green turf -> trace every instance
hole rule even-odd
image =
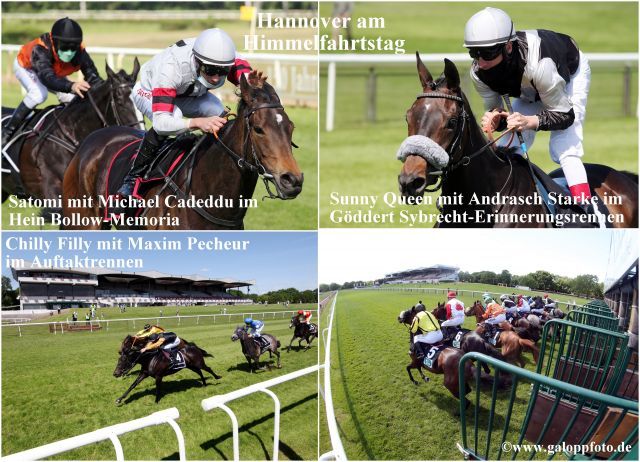
[[[416,387],[409,381],[405,368],[408,362],[408,333],[406,328],[397,322],[398,313],[417,302],[416,295],[364,290],[340,291],[337,301],[333,327],[331,372],[334,406],[343,444],[348,458],[356,460],[460,460],[461,456],[454,443],[460,441],[459,418],[454,415],[460,403],[443,387],[441,375],[427,374],[431,380]],[[520,422],[527,408],[528,384],[518,386],[518,395],[513,413],[514,422]],[[443,300],[442,296],[425,295],[421,297],[428,309],[435,307],[436,303]],[[323,431],[320,447],[321,452],[331,448]],[[497,415],[503,416],[507,399],[498,403]],[[490,390],[483,387],[481,393],[487,395],[481,397],[482,402],[490,402]],[[525,354],[527,370],[535,368],[530,354]],[[475,319],[467,317],[464,326],[471,329],[475,324]],[[473,302],[472,298],[461,296],[461,300],[467,305]],[[415,370],[414,377],[419,378]]]
[[[185,436],[188,459],[216,460],[232,458],[231,426],[227,415],[218,409],[205,414],[199,405],[202,399],[234,390],[316,364],[318,351],[316,344],[308,351],[282,352],[282,368],[250,374],[239,345],[229,340],[236,323],[194,323],[182,318],[180,326],[169,320],[162,324],[187,340],[195,342],[215,357],[206,359],[208,365],[224,377],[219,381],[207,376],[208,387],[202,388],[193,372],[186,370],[166,378],[163,387],[165,394],[158,405],[154,403],[154,382],[147,378],[132,393],[124,405],[117,407],[113,401],[127,389],[134,377],[116,379],[112,375],[117,359],[117,349],[124,336],[133,332],[130,324],[111,322],[109,328],[94,332],[77,332],[53,335],[44,329],[19,337],[10,329],[2,329],[2,377],[3,399],[2,454],[6,455],[103,427],[145,416],[157,411],[175,406],[180,410],[179,424]],[[311,375],[272,388],[282,402],[280,445],[280,459],[313,459],[317,458],[317,376]],[[230,403],[238,418],[240,427],[240,455],[243,460],[272,459],[273,423],[273,401],[263,394],[256,394]],[[172,430],[167,426],[158,426],[131,433],[121,438],[126,458],[137,460],[177,459],[177,444]],[[65,453],[56,458],[62,460],[114,460],[114,450],[108,442]],[[267,319],[265,331],[278,337],[282,344],[287,345],[291,337],[288,316],[283,319]],[[143,310],[128,309],[127,315],[138,314]],[[144,309],[157,314],[159,307]]]
[[[388,213],[393,209],[381,202],[385,194],[398,195],[397,177],[402,165],[395,158],[396,150],[407,134],[405,113],[421,90],[414,64],[372,65],[337,64],[335,127],[333,132],[325,132],[326,86],[326,64],[322,64],[320,87],[321,127],[320,142],[321,156],[320,227],[370,227],[370,224],[338,223],[340,216],[331,216],[331,211],[358,210],[368,211],[367,207],[335,205],[331,203],[331,193],[350,196],[373,195],[379,198],[378,205],[372,208],[373,213]],[[592,80],[584,132],[585,162],[605,164],[617,169],[638,172],[637,153],[638,149],[637,90],[638,75],[636,65],[592,63]],[[518,28],[544,27],[573,35],[585,52],[637,52],[637,5],[632,3],[617,3],[615,9],[604,3],[512,3],[500,6],[510,12]],[[424,53],[460,53],[466,51],[461,46],[464,22],[482,6],[475,3],[441,3],[430,3],[428,9],[419,4],[397,3],[357,3],[353,17],[382,16],[386,17],[386,28],[377,32],[385,38],[406,38],[408,54],[418,50]],[[547,172],[559,167],[551,161],[548,151],[548,132],[539,133],[530,153],[533,161]],[[469,81],[467,63],[459,66],[463,90],[469,98],[477,121],[482,113],[482,103]],[[376,122],[367,121],[367,80],[371,67],[377,75],[376,102]],[[395,209],[396,221],[372,225],[378,227],[409,227],[409,223],[400,223],[397,218],[402,210],[416,212],[417,207],[400,206]],[[443,64],[427,64],[433,75],[439,75],[443,69]],[[629,72],[629,95],[626,101],[623,88],[625,72]],[[604,31],[619,27],[630,34],[611,34]],[[420,206],[425,213],[437,213],[434,205]],[[323,15],[330,5],[322,5]],[[356,30],[353,34],[357,37],[363,34]]]

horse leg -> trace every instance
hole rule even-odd
[[[188,368],[199,375],[202,381],[204,387],[205,385],[206,387],[206,381],[204,376],[202,373],[201,369],[194,366],[187,366]]]
[[[148,376],[146,373],[141,371],[136,379],[123,395],[117,399],[116,400],[116,404],[120,404],[125,397],[144,379]]]
[[[160,392],[162,380],[163,377],[162,376],[158,376],[157,378],[156,376],[156,397],[155,402],[158,403],[160,399],[161,394]]]
[[[290,342],[290,343],[287,348],[287,352],[290,352],[291,346],[296,337],[295,338],[295,333]]]
[[[275,349],[274,353],[277,357],[277,364],[276,366],[279,370],[281,367],[280,356],[280,352],[276,350]]]
[[[307,339],[307,343],[308,343],[305,349],[306,350],[310,349],[311,344],[313,340],[315,337],[311,336],[313,337],[310,337],[310,339]]]
[[[216,374],[210,367],[203,363],[202,368],[202,369],[211,374],[214,378],[218,380],[222,378],[222,376]]]
[[[406,366],[406,369],[410,379],[413,384],[417,386],[418,384],[419,386],[419,382],[417,382],[413,377],[411,372],[412,366],[413,363],[410,363],[410,364]]]

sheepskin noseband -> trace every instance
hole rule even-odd
[[[404,163],[408,155],[417,155],[423,158],[432,166],[438,169],[442,169],[448,165],[449,161],[449,156],[445,150],[437,143],[430,138],[420,135],[412,135],[405,139],[398,150],[396,158]]]

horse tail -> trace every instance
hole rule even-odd
[[[276,348],[280,348],[281,346],[281,344],[279,340],[276,340]]]
[[[205,350],[201,348],[196,346],[196,348],[200,351],[204,358],[205,357],[213,357],[213,355],[212,355]]]

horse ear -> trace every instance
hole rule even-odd
[[[137,76],[140,70],[140,64],[138,59],[137,56],[136,56],[134,60],[134,65],[132,73],[130,74],[130,78],[132,82],[135,82],[137,78]]]
[[[431,86],[433,79],[431,74],[426,67],[422,61],[420,57],[419,52],[416,52],[417,69],[422,87],[424,91],[427,91]]]
[[[242,98],[246,103],[250,103],[251,99],[251,87],[247,80],[246,73],[243,73],[240,78],[240,93]]]
[[[444,76],[445,74],[447,88],[454,91],[460,89],[460,78],[458,70],[453,62],[445,58],[444,60],[445,64]]]
[[[109,79],[113,79],[112,80],[117,78],[115,73],[110,67],[108,63],[109,62],[105,62],[105,67],[106,73]]]

